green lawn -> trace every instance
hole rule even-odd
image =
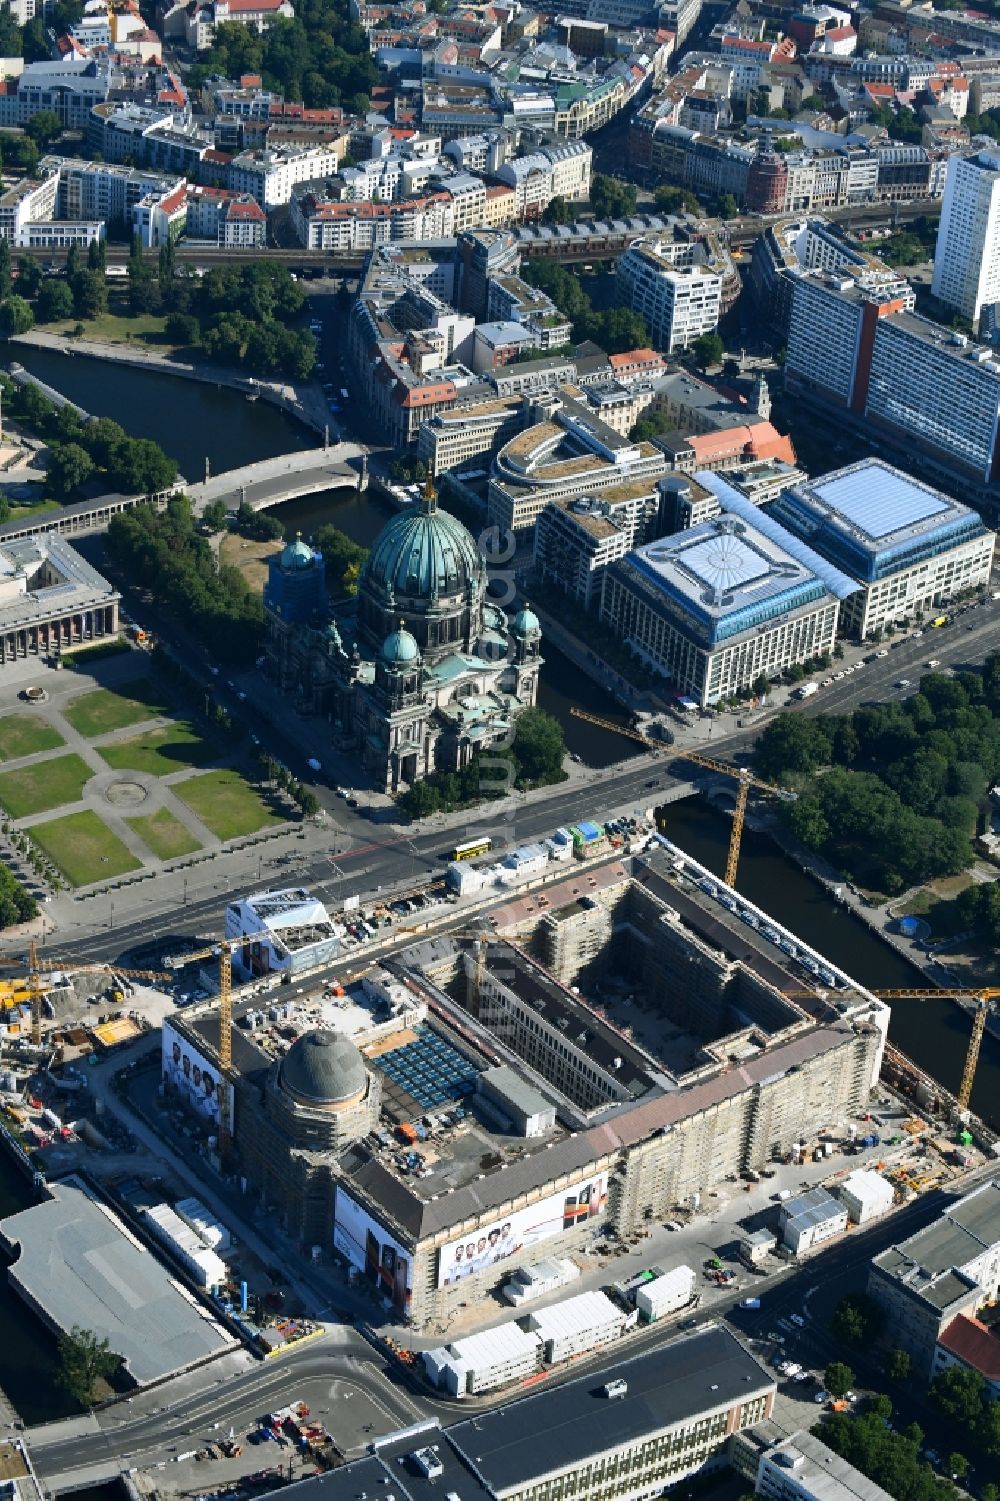
[[[94,738],[126,726],[170,713],[170,706],[162,692],[150,679],[141,679],[120,690],[100,688],[83,694],[73,700],[65,711],[66,720],[81,734],[88,738]]]
[[[80,800],[83,787],[94,774],[90,767],[74,752],[16,770],[0,773],[0,804],[12,818],[18,819]]]
[[[281,824],[286,820],[272,810],[254,788],[232,770],[214,770],[173,785],[171,791],[185,802],[202,822],[220,839],[228,840],[252,833],[262,828]]]
[[[31,714],[12,714],[0,718],[0,760],[6,761],[53,749],[64,744],[63,738],[46,720]]]
[[[145,314],[133,316],[122,315],[109,311],[89,320],[68,319],[55,321],[44,326],[48,332],[69,336],[73,335],[78,323],[82,321],[84,331],[80,338],[103,342],[122,344],[152,345],[161,351],[166,352],[175,347],[165,337],[165,317],[161,315]]]
[[[32,827],[31,836],[59,868],[73,886],[82,886],[105,880],[140,867],[140,863],[94,812],[87,810]]]
[[[47,513],[62,510],[61,502],[52,499],[32,503],[18,504],[11,504],[7,521],[10,522],[29,517],[33,519]]]
[[[200,843],[185,825],[167,809],[161,809],[155,813],[126,819],[130,827],[159,859],[167,860],[191,853],[201,848]]]
[[[181,721],[147,731],[106,746],[97,746],[101,756],[114,770],[139,770],[159,777],[189,766],[204,766],[214,758],[216,747],[205,739],[188,723]]]

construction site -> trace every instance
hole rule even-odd
[[[244,901],[263,924],[184,951],[164,970],[49,978],[32,952],[23,978],[6,982],[10,1043],[29,1072],[5,1081],[12,1133],[29,1150],[63,1146],[74,1127],[45,1091],[79,1085],[86,1063],[154,1026],[160,1028],[156,1099],[144,1101],[165,1138],[188,1137],[212,1171],[240,1184],[259,1212],[316,1261],[331,1255],[400,1317],[420,1328],[441,1327],[498,1290],[527,1255],[604,1254],[658,1222],[694,1218],[725,1184],[769,1177],[775,1164],[805,1163],[832,1141],[851,1155],[881,1074],[953,1124],[961,1107],[887,1045],[888,1005],[676,846],[631,819],[605,827],[587,823],[475,870],[476,881],[451,905],[419,904],[384,936],[373,927],[365,961],[357,950],[305,973],[261,974],[256,946],[274,918],[268,892]],[[305,891],[280,892],[280,918],[308,916],[325,943],[335,929]],[[905,1165],[889,1164],[899,1194],[918,1191],[937,1165],[910,1154]],[[81,986],[109,1004],[90,1027],[59,1024],[84,1003]],[[141,980],[162,1003],[160,1015],[129,1014],[132,987]],[[729,865],[735,871],[749,778],[740,779]],[[194,983],[204,997],[180,1011],[163,991]],[[968,1062],[973,1070],[987,996],[974,1015]],[[947,1166],[962,1166],[946,1130]],[[102,1151],[100,1123],[92,1120],[91,1145]]]

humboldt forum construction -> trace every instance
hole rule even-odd
[[[563,1257],[683,1211],[694,1211],[721,1181],[783,1159],[826,1126],[864,1110],[879,1076],[889,1008],[661,837],[642,852],[548,865],[535,879],[476,907],[477,930],[426,931],[349,982],[299,980],[263,995],[248,984],[234,997],[229,1084],[219,1063],[219,1010],[210,1002],[170,1017],[163,1026],[163,1089],[211,1131],[223,1124],[231,1139],[229,1169],[302,1246],[338,1256],[417,1329],[431,1329],[500,1286],[530,1256]],[[251,973],[252,954],[236,949],[235,972]]]

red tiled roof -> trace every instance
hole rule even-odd
[[[187,184],[184,183],[161,201],[159,207],[169,213],[182,206],[186,200],[187,194]]]
[[[939,1335],[938,1344],[965,1364],[976,1370],[988,1381],[1000,1381],[1000,1337],[975,1318],[959,1314]]]
[[[266,221],[266,216],[264,212],[254,199],[247,198],[230,200],[224,207],[223,214],[226,219],[260,222]]]

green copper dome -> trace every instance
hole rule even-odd
[[[483,560],[473,537],[456,518],[430,505],[419,514],[404,512],[390,520],[375,542],[364,570],[364,583],[405,599],[429,599],[435,595],[449,596],[463,593],[472,581],[479,584],[483,574]]]
[[[419,646],[415,638],[402,625],[386,638],[382,646],[382,657],[385,662],[391,664],[403,664],[417,661],[420,656]]]
[[[511,625],[515,634],[523,636],[540,633],[541,629],[539,620],[530,607],[524,605],[513,618]]]
[[[315,560],[313,552],[299,535],[294,542],[287,545],[283,550],[280,557],[281,568],[288,570],[302,569],[313,566]]]

